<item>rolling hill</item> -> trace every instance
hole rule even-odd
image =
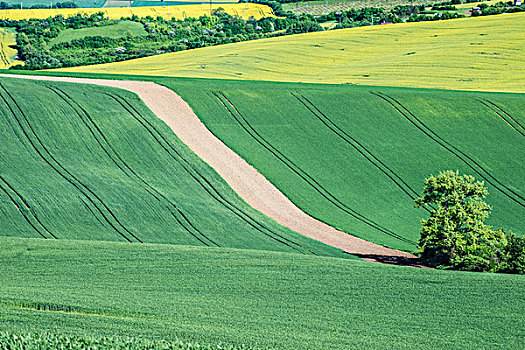
[[[133,337],[140,339],[177,338],[186,342],[203,344],[220,344],[224,350],[233,344],[236,348],[281,349],[467,349],[518,349],[522,344],[525,322],[523,289],[525,281],[521,276],[429,270],[382,265],[352,260],[258,251],[148,244],[136,245],[114,242],[38,240],[34,239],[0,238],[0,262],[2,269],[0,276],[0,315],[3,331],[18,334],[46,332],[65,336],[96,337],[110,336]]]
[[[291,231],[249,207],[211,168],[192,153],[173,133],[168,127],[154,116],[135,95],[121,90],[87,85],[25,81],[4,78],[0,79],[0,103],[2,150],[0,157],[0,236],[37,237],[48,239],[112,240],[137,243],[148,242],[285,251],[334,256],[349,256],[338,250]]]
[[[0,82],[0,307],[0,346],[26,343],[39,347],[77,344],[132,349],[146,347],[196,349],[519,349],[525,335],[525,278],[514,275],[420,269],[367,262],[293,232],[248,206],[217,173],[194,153],[132,93],[107,87],[54,82],[24,81],[1,77]],[[255,168],[306,213],[342,231],[388,247],[413,252],[419,237],[420,221],[428,212],[413,207],[425,177],[446,169],[458,170],[485,182],[490,192],[487,201],[493,208],[487,223],[524,235],[525,199],[525,102],[524,37],[520,34],[525,13],[456,20],[379,26],[293,36],[193,50],[106,65],[73,68],[41,74],[152,81],[179,93],[211,132]]]
[[[494,208],[488,222],[496,227],[510,229],[521,235],[525,232],[522,219],[525,214],[525,183],[522,175],[525,162],[525,95],[519,94],[481,93],[437,90],[303,84],[191,79],[167,79],[156,78],[157,82],[170,87],[182,96],[211,131],[264,175],[300,208],[310,215],[348,233],[384,246],[412,252],[419,237],[420,219],[429,216],[423,209],[413,209],[414,200],[421,193],[424,178],[446,169],[459,170],[485,182],[489,189],[487,202]]]
[[[525,13],[510,14],[441,21],[397,24],[312,33],[224,45],[162,55],[103,65],[63,69],[68,72],[108,73],[137,75],[254,80],[412,87],[486,91],[525,92],[525,59],[522,53],[525,46],[525,37],[520,35],[525,17]]]

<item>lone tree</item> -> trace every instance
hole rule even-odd
[[[422,220],[421,236],[418,246],[422,260],[429,266],[475,271],[525,273],[525,239],[518,237],[511,233],[506,234],[503,229],[495,231],[483,222],[488,217],[491,207],[483,200],[488,193],[483,182],[475,181],[473,176],[461,175],[456,171],[445,171],[425,179],[425,183],[422,196],[415,200],[415,207],[426,207],[430,209],[431,215],[427,220]]]

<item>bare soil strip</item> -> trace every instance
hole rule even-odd
[[[214,169],[249,205],[283,225],[299,233],[370,261],[410,266],[421,266],[414,255],[380,246],[345,233],[311,217],[299,209],[272,184],[254,168],[225,145],[208,130],[184,100],[172,90],[151,82],[55,77],[0,74],[1,77],[94,84],[119,88],[130,91],[138,95],[157,117],[164,121],[187,146]]]

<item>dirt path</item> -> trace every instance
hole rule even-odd
[[[170,89],[150,82],[54,77],[11,75],[0,74],[2,77],[95,84],[120,88],[136,93],[152,111],[155,115],[165,122],[185,144],[191,148],[197,155],[215,169],[238,194],[251,206],[283,225],[297,232],[370,261],[411,266],[420,266],[415,256],[380,246],[344,233],[307,215],[298,208],[273,185],[254,168],[225,145],[208,130],[184,100]]]

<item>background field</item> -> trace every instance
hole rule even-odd
[[[69,68],[68,72],[106,73],[253,80],[350,84],[388,86],[422,87],[448,89],[519,92],[525,92],[525,56],[521,54],[525,46],[525,36],[520,34],[525,13],[442,21],[399,24],[312,33],[211,47],[103,65]]]
[[[8,28],[0,28],[0,69],[4,69],[9,67],[15,62],[14,58],[17,54],[17,50],[9,47],[16,44],[15,35],[15,31]],[[19,61],[15,63],[20,63]]]
[[[520,347],[524,336],[525,280],[519,276],[441,271],[397,267],[349,260],[255,251],[158,245],[134,245],[117,243],[48,241],[29,239],[0,238],[0,261],[3,271],[0,275],[0,316],[3,330],[21,332],[46,330],[63,334],[89,334],[119,336],[178,338],[187,342],[234,344],[244,344],[258,348],[301,349],[422,349],[466,348],[487,349],[499,348],[516,349]]]
[[[259,249],[337,256],[348,256],[339,251],[284,228],[246,205],[217,174],[183,145],[168,127],[154,116],[135,95],[118,90],[86,85],[34,82],[2,78],[0,82],[0,134],[2,139],[0,157],[0,235],[4,236],[142,242],[149,242]]]
[[[392,8],[399,5],[410,5],[414,6],[427,5],[427,10],[431,8],[433,4],[441,3],[444,1],[438,0],[417,1],[413,2],[405,0],[328,0],[328,13],[341,10],[357,9],[367,7],[388,8]],[[320,1],[302,1],[286,3],[283,4],[283,9],[301,14],[306,13],[314,15],[319,15],[326,14],[326,1],[318,0]],[[502,0],[491,0],[475,3],[470,3],[451,5],[462,10],[469,10],[473,7],[478,6],[481,4],[493,5]]]
[[[113,38],[118,38],[126,36],[128,33],[134,36],[144,36],[148,33],[144,30],[144,25],[138,22],[126,21],[122,21],[113,25],[100,27],[96,27],[77,29],[67,29],[63,31],[55,38],[51,40],[50,45],[52,45],[63,42],[67,42],[83,38],[89,36],[101,36]]]
[[[54,7],[57,2],[63,2],[63,0],[52,0],[54,1],[48,0],[2,0],[11,5],[15,5],[20,6],[21,1],[24,9],[29,8],[34,5],[44,5],[51,6],[52,2]],[[80,8],[102,7],[107,0],[74,0],[75,4]]]
[[[357,9],[367,7],[388,8],[392,8],[399,5],[409,5],[418,6],[426,3],[423,1],[415,1],[412,3],[406,0],[328,0],[328,13],[340,10],[348,10],[353,8]],[[286,3],[282,5],[284,10],[299,14],[306,13],[314,15],[319,15],[326,14],[326,1],[318,0],[320,1],[302,1]],[[438,0],[431,0],[426,2],[428,5],[439,2],[443,2]]]
[[[130,5],[130,1],[121,0],[117,1],[111,0],[74,0],[75,4],[80,8],[91,8],[112,7],[114,6],[119,7],[123,6],[126,7]],[[209,1],[187,0],[164,1],[156,0],[149,0],[145,1],[132,1],[132,6],[149,6],[182,5],[209,4]],[[53,6],[62,0],[55,0],[51,2],[51,0],[5,0],[6,3],[20,5],[21,1],[24,8],[29,8],[34,5],[46,5],[50,6],[53,2]],[[227,3],[232,4],[238,2],[233,0],[213,0],[213,3]]]
[[[210,5],[182,5],[180,6],[133,7],[90,8],[68,9],[34,9],[12,10],[0,10],[0,19],[12,19],[17,20],[35,18],[43,19],[61,14],[66,17],[75,15],[81,13],[90,15],[99,12],[103,12],[109,19],[119,19],[122,17],[130,17],[134,15],[141,17],[146,17],[146,16],[183,19],[187,17],[199,17],[206,14],[210,14]],[[212,6],[212,10],[222,8],[229,14],[238,16],[247,19],[251,16],[257,19],[273,16],[273,12],[271,8],[265,5],[253,4],[217,4]]]
[[[145,6],[174,5],[183,5],[200,4],[204,4],[209,6],[209,1],[190,0],[189,1],[183,0],[168,1],[152,0],[142,1],[133,1],[132,6],[134,7]],[[233,4],[238,3],[238,1],[232,0],[213,0],[212,3],[215,4]]]
[[[470,9],[473,7],[479,6],[480,4],[493,5],[494,5],[502,0],[487,0],[489,1],[484,1],[473,3],[468,3],[453,5],[454,6],[459,9]],[[506,2],[504,1],[503,1],[504,3]]]
[[[429,215],[423,209],[413,209],[413,201],[422,190],[424,178],[446,169],[459,170],[486,182],[490,193],[487,200],[494,209],[488,223],[524,234],[525,230],[522,219],[525,215],[525,185],[522,168],[525,163],[525,99],[523,94],[470,93],[453,91],[279,83],[156,79],[161,83],[178,92],[191,106],[208,128],[231,148],[253,165],[305,212],[337,228],[375,243],[409,251],[413,250],[419,237],[420,219]]]

